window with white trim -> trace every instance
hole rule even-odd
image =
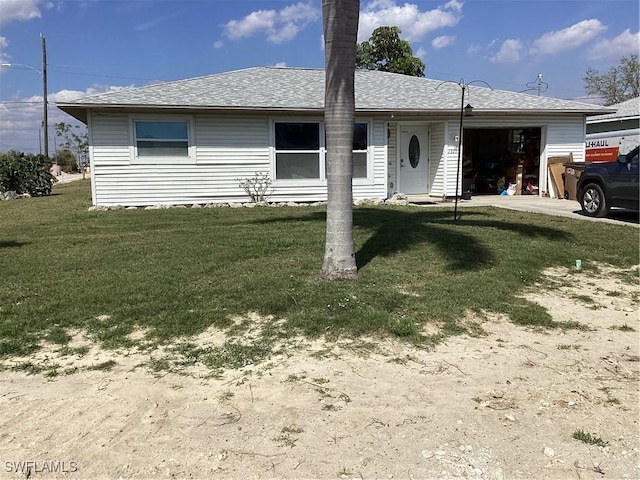
[[[186,119],[176,120],[161,120],[133,119],[133,128],[135,152],[135,158],[141,160],[167,160],[186,159],[190,158],[190,121]]]
[[[320,161],[321,157],[320,132],[320,124],[305,122],[275,122],[275,129],[276,179],[320,179]]]
[[[319,122],[276,122],[274,123],[275,143],[275,180],[326,180],[325,161],[326,156],[324,125]],[[364,122],[356,122],[354,126],[353,151],[353,179],[367,179],[369,175],[368,136],[369,124]]]

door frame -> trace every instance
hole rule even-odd
[[[426,172],[425,191],[419,194],[429,194],[431,189],[431,177],[430,150],[431,146],[430,129],[430,122],[398,122],[396,129],[397,135],[396,162],[396,191],[402,193],[407,193],[402,190],[401,173],[401,158],[403,146],[402,141],[402,128],[415,128],[422,129],[426,139],[427,139],[427,143],[425,151],[426,155]]]

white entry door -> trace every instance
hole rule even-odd
[[[399,180],[398,191],[407,194],[424,194],[429,193],[429,152],[427,126],[400,126],[400,157]]]

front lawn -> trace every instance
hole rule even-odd
[[[233,319],[254,312],[274,320],[261,334],[270,338],[296,336],[340,338],[393,335],[421,345],[431,345],[447,335],[461,333],[474,327],[464,320],[468,313],[494,312],[507,314],[514,323],[547,327],[573,327],[555,323],[543,308],[519,297],[522,292],[535,286],[545,268],[557,266],[572,267],[579,258],[587,271],[602,263],[626,268],[639,264],[637,228],[490,208],[464,208],[457,223],[452,220],[452,208],[390,207],[359,207],[354,210],[355,238],[359,277],[353,282],[327,283],[314,279],[322,264],[324,245],[324,207],[232,208],[90,211],[90,185],[88,180],[55,186],[52,197],[0,202],[0,356],[28,355],[44,340],[65,345],[71,329],[84,329],[106,348],[130,345],[133,330],[144,329],[148,338],[160,343],[196,334],[213,325],[239,333],[251,326]]]

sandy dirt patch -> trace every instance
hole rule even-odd
[[[571,275],[572,288],[560,282],[552,291],[537,290],[527,297],[547,307],[556,321],[579,321],[585,329],[542,331],[519,327],[496,315],[480,321],[486,335],[452,337],[432,351],[414,349],[390,340],[365,348],[299,340],[299,346],[259,364],[227,371],[219,378],[208,378],[204,367],[192,365],[181,373],[153,374],[146,365],[154,352],[104,352],[76,331],[72,347],[86,347],[84,354],[54,359],[68,366],[83,366],[77,373],[53,378],[10,371],[0,372],[0,478],[364,478],[609,479],[640,478],[639,389],[640,370],[638,288],[622,284],[611,270],[598,279],[589,274]],[[198,342],[224,343],[224,334],[210,329],[199,336]],[[602,443],[591,445],[572,437],[579,431]],[[111,371],[86,369],[110,360],[116,361]],[[48,362],[56,354],[46,350],[33,357]],[[549,271],[550,279],[564,279],[567,271]]]

